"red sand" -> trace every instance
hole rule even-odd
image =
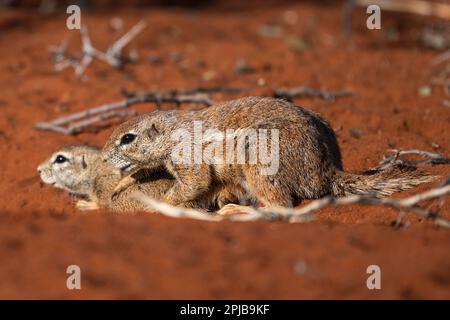
[[[0,11],[0,92],[0,151],[4,158],[0,193],[0,298],[376,298],[450,298],[450,234],[413,215],[406,215],[411,227],[395,231],[390,225],[397,215],[393,209],[354,206],[320,211],[317,221],[308,224],[207,222],[172,219],[151,213],[118,215],[105,212],[80,212],[75,209],[72,200],[62,192],[40,183],[36,171],[36,166],[52,152],[63,145],[80,144],[103,144],[113,129],[70,136],[33,130],[33,124],[100,104],[120,100],[120,88],[135,90],[223,85],[257,88],[258,78],[264,78],[266,86],[253,90],[251,94],[270,94],[272,87],[306,85],[334,90],[347,89],[354,91],[354,96],[328,101],[317,99],[296,100],[297,103],[322,113],[337,131],[346,169],[357,171],[372,167],[392,148],[434,150],[448,154],[450,143],[448,129],[450,110],[440,104],[445,95],[437,86],[430,97],[419,97],[418,88],[429,83],[431,72],[430,61],[438,52],[423,49],[416,43],[417,35],[431,20],[407,15],[383,14],[383,30],[399,25],[400,41],[386,40],[386,31],[370,31],[365,28],[365,11],[360,9],[355,12],[353,44],[340,42],[340,5],[326,6],[300,4],[238,12],[213,10],[193,11],[148,8],[115,10],[88,14],[87,19],[94,45],[104,50],[116,36],[108,27],[109,20],[116,15],[124,18],[127,28],[144,17],[149,26],[133,43],[141,55],[141,62],[120,72],[100,62],[94,62],[88,69],[89,80],[84,83],[77,80],[71,70],[54,73],[47,46],[59,43],[69,32],[64,27],[66,15],[44,17],[19,11]],[[66,267],[72,264],[80,265],[82,272],[82,291],[69,291],[66,287]],[[366,287],[366,267],[372,264],[380,265],[382,272],[382,290],[369,291]],[[306,35],[312,39],[311,47],[301,52],[290,49],[284,39],[291,35]],[[261,24],[280,23],[285,30],[280,38],[265,38],[257,34]],[[256,73],[237,75],[232,69],[240,57],[256,68]],[[292,27],[283,23],[283,13],[287,10],[298,12],[298,23]],[[152,54],[158,54],[164,59],[160,65],[150,65],[145,58]],[[177,64],[168,58],[172,52],[180,52],[184,59]],[[72,51],[78,50],[78,33],[72,30]],[[429,168],[435,174],[448,175],[448,167]],[[211,71],[216,75],[212,80],[202,81],[202,74]],[[448,200],[440,210],[448,218],[450,205]],[[350,134],[350,128],[362,131],[359,139]],[[153,110],[153,106],[143,105],[135,110]],[[217,94],[216,101],[232,97]],[[425,190],[430,184],[413,191]]]

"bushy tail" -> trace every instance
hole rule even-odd
[[[367,195],[377,197],[382,197],[391,195],[393,193],[409,189],[420,184],[433,181],[436,177],[415,169],[414,167],[401,165],[393,165],[395,166],[380,170],[373,170],[358,174],[341,171],[337,171],[333,184],[333,190],[334,196],[363,195]]]

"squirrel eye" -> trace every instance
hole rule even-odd
[[[63,163],[67,161],[68,159],[62,155],[57,155],[56,160],[55,158],[54,163]]]
[[[136,137],[136,135],[128,133],[129,134],[126,134],[121,137],[120,144],[123,145],[128,144],[134,141]]]

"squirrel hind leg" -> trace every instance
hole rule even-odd
[[[260,175],[256,173],[249,169],[246,175],[247,188],[250,194],[255,196],[256,198],[263,206],[268,208],[273,207],[286,207],[290,208],[293,207],[293,200],[292,194],[287,186],[280,179],[270,180],[268,176]]]

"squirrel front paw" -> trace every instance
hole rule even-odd
[[[130,175],[131,176],[127,176],[121,180],[119,182],[114,189],[112,194],[111,197],[112,200],[115,200],[120,194],[121,193],[129,187],[135,184],[136,184],[136,179],[134,178]]]
[[[95,210],[99,209],[99,207],[97,203],[93,201],[79,200],[76,203],[76,207],[80,210],[82,211]]]
[[[240,214],[249,214],[254,212],[253,208],[249,206],[244,206],[236,204],[230,203],[221,208],[221,209],[217,211],[217,215],[225,216],[229,215]]]

